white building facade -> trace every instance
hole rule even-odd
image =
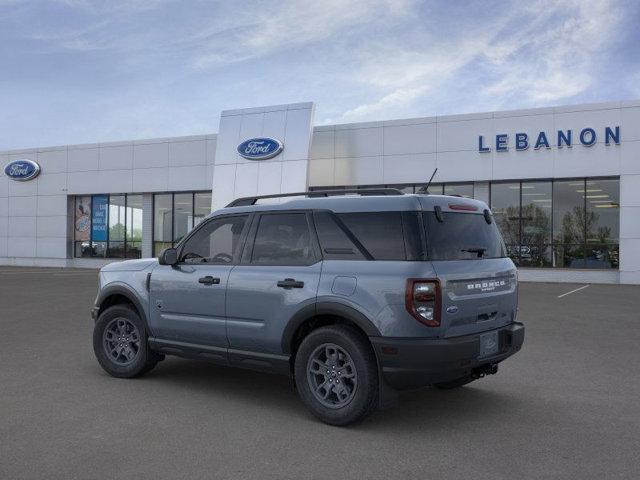
[[[520,267],[520,278],[527,280],[640,284],[640,100],[610,103],[335,125],[314,126],[314,104],[305,103],[224,111],[220,118],[218,134],[31,149],[0,152],[0,237],[0,265],[95,267],[120,259],[152,256],[177,242],[213,209],[238,197],[325,188],[394,187],[407,192],[421,192],[437,167],[429,193],[470,196],[488,202],[501,228],[509,254]]]

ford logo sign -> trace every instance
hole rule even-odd
[[[13,161],[6,165],[4,171],[7,176],[13,180],[20,181],[27,181],[37,177],[41,170],[39,164],[31,160],[25,159]]]
[[[283,149],[283,145],[280,141],[270,138],[252,138],[241,143],[237,148],[238,153],[243,157],[250,160],[264,160],[277,156]]]

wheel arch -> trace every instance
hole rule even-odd
[[[302,309],[293,316],[288,323],[283,333],[282,344],[282,351],[293,358],[298,343],[311,331],[322,326],[334,324],[342,324],[351,325],[368,337],[371,336],[380,336],[381,334],[377,327],[361,312],[350,306],[335,302],[319,302],[312,305],[308,305]]]
[[[98,316],[107,308],[114,305],[123,304],[129,304],[134,308],[143,322],[150,335],[150,332],[145,309],[143,307],[142,303],[134,291],[128,287],[122,284],[111,284],[101,289],[96,300],[95,305],[98,309]]]

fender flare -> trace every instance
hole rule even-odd
[[[320,302],[304,307],[295,314],[289,321],[283,332],[282,342],[281,347],[284,354],[292,354],[290,347],[292,341],[295,333],[302,324],[311,318],[320,315],[332,315],[341,317],[352,322],[365,332],[366,336],[381,336],[380,331],[368,317],[353,307],[337,302]]]
[[[99,308],[104,301],[106,299],[114,295],[120,295],[125,297],[134,305],[146,327],[146,331],[150,333],[146,310],[143,307],[142,303],[133,289],[125,284],[119,283],[112,283],[114,284],[109,284],[100,290],[95,302],[95,307]]]

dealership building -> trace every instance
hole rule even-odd
[[[207,215],[238,197],[331,188],[392,187],[411,193],[426,193],[426,182],[438,168],[428,193],[467,196],[488,202],[501,229],[509,254],[520,267],[520,278],[526,280],[640,284],[640,100],[609,103],[315,126],[313,102],[223,111],[217,134],[0,151],[0,265],[79,267],[96,267],[125,258],[149,257],[174,244]]]

